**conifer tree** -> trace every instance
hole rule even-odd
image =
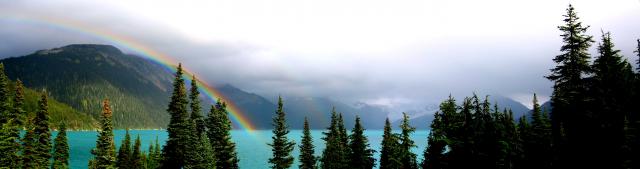
[[[127,168],[133,165],[129,162],[131,162],[134,157],[131,156],[132,152],[131,145],[131,139],[128,128],[125,131],[125,136],[120,146],[116,159],[116,167],[119,168]]]
[[[168,135],[168,139],[163,149],[163,161],[161,167],[167,169],[181,168],[185,166],[190,155],[189,153],[195,153],[189,150],[192,127],[187,109],[187,94],[183,77],[182,79],[183,71],[181,64],[179,63],[175,76],[173,87],[173,91],[167,111],[170,115],[170,121],[167,129]]]
[[[130,163],[129,161],[130,166],[125,167],[127,168],[136,169],[144,169],[143,160],[143,155],[141,152],[141,145],[140,136],[138,135],[135,141],[130,157]]]
[[[68,168],[69,162],[69,148],[68,141],[66,133],[66,125],[63,121],[59,128],[59,131],[55,139],[54,150],[52,160],[53,158],[53,163],[51,168],[56,169],[64,169]]]
[[[320,159],[321,164],[321,168],[326,169],[341,169],[349,167],[348,159],[348,155],[346,148],[344,144],[342,144],[342,140],[340,130],[339,124],[340,122],[338,112],[337,114],[336,110],[333,106],[330,125],[327,129],[327,131],[323,133],[324,137],[322,138],[325,142],[326,147],[325,148]]]
[[[116,157],[112,120],[112,111],[109,104],[109,100],[105,99],[103,102],[103,108],[100,121],[101,128],[99,132],[98,138],[96,142],[96,148],[92,150],[93,158],[89,163],[89,169],[108,169],[115,168]]]
[[[37,143],[35,146],[36,153],[37,153],[36,160],[39,166],[43,167],[47,167],[51,165],[50,162],[52,148],[51,139],[51,132],[49,126],[49,120],[48,107],[47,94],[43,93],[39,102],[38,101],[39,107],[34,120],[34,126],[33,130],[36,137]]]
[[[146,168],[151,169],[159,168],[158,167],[161,160],[161,152],[159,148],[160,146],[158,142],[158,138],[156,136],[155,144],[153,143],[150,144],[146,161]]]
[[[444,152],[447,145],[445,139],[446,139],[443,133],[443,115],[439,112],[434,113],[434,119],[431,124],[431,129],[428,137],[427,146],[423,154],[424,160],[421,164],[422,169],[443,169],[447,168],[446,165]]]
[[[293,162],[294,158],[291,156],[291,152],[295,146],[295,142],[287,138],[287,134],[290,132],[288,128],[289,127],[286,121],[285,113],[283,107],[283,102],[281,96],[278,99],[278,105],[275,117],[273,117],[273,123],[274,129],[272,130],[273,134],[272,138],[273,142],[268,145],[272,147],[272,158],[269,159],[269,163],[271,163],[271,168],[276,169],[285,169],[290,167]]]
[[[385,121],[384,131],[381,150],[380,159],[380,169],[392,169],[397,168],[402,165],[400,161],[396,155],[400,145],[401,144],[397,141],[399,140],[399,136],[398,136],[392,132],[391,124],[390,123],[388,117]]]
[[[299,168],[302,169],[315,169],[317,160],[315,154],[314,156],[315,150],[314,152],[313,138],[312,138],[308,122],[308,118],[307,120],[306,116],[304,120],[303,135],[300,146],[299,145],[300,150],[299,163],[300,161]]]
[[[552,160],[549,155],[553,153],[551,147],[552,142],[550,125],[548,119],[542,113],[536,94],[534,94],[533,99],[532,121],[530,127],[530,131],[525,131],[524,135],[529,137],[526,139],[531,139],[526,146],[526,158],[532,162],[526,167],[543,169],[546,168],[550,168]]]
[[[202,135],[205,131],[204,117],[201,113],[200,101],[199,97],[200,93],[198,89],[197,80],[195,76],[195,75],[192,76],[191,85],[189,99],[190,99],[191,119],[195,124],[196,132],[197,130],[196,136],[198,136]]]
[[[24,100],[23,87],[21,81],[17,80],[15,89],[14,104],[13,110],[7,114],[8,121],[2,125],[0,125],[0,144],[0,167],[14,167],[18,168],[20,165],[22,157],[20,152],[22,147],[20,141],[20,129],[24,126],[25,112],[23,109]]]
[[[403,113],[403,118],[402,123],[400,126],[401,130],[400,145],[398,152],[399,153],[397,157],[398,157],[401,163],[401,164],[400,168],[409,169],[417,169],[416,154],[412,152],[411,153],[411,149],[416,146],[410,136],[415,130],[415,128],[410,125],[409,122],[409,116],[405,113]]]
[[[219,99],[216,104],[217,105],[212,106],[209,114],[208,115],[207,122],[206,124],[208,129],[207,134],[210,140],[212,149],[215,155],[215,164],[217,168],[234,169],[238,168],[239,159],[238,159],[236,150],[235,149],[235,143],[231,140],[231,136],[230,132],[231,128],[231,122],[228,117],[228,113],[226,109],[226,104]]]
[[[356,116],[355,126],[352,130],[352,134],[350,136],[349,149],[351,150],[350,155],[350,168],[357,169],[355,168],[362,169],[372,169],[375,165],[375,158],[373,158],[373,154],[376,150],[371,149],[367,138],[364,134],[364,127],[361,125],[359,116]]]
[[[560,50],[562,54],[556,56],[553,60],[557,64],[555,68],[551,69],[552,74],[546,77],[554,83],[554,90],[551,99],[553,105],[551,117],[552,121],[552,130],[554,145],[556,150],[559,155],[557,161],[563,163],[556,163],[559,168],[569,168],[565,164],[575,163],[576,164],[585,164],[578,161],[569,161],[572,159],[579,159],[583,160],[588,159],[589,149],[592,145],[578,145],[588,141],[589,136],[593,134],[589,131],[594,131],[592,127],[584,123],[591,120],[585,107],[585,100],[588,100],[586,94],[586,84],[584,76],[591,72],[589,64],[590,57],[588,50],[593,41],[591,36],[585,34],[589,26],[583,26],[578,17],[573,6],[569,5],[564,21],[566,23],[558,28],[562,33],[562,38],[564,43]],[[565,135],[562,135],[561,129],[563,129]],[[584,167],[582,166],[571,166],[574,167]]]
[[[32,119],[29,119],[26,128],[27,129],[25,135],[22,140],[23,144],[22,161],[22,168],[36,168],[41,167],[43,166],[39,166],[38,159],[38,154],[36,148],[37,144],[38,144],[37,140],[37,136],[35,132]]]
[[[520,137],[518,141],[520,146],[519,152],[521,153],[516,160],[518,165],[515,165],[519,168],[524,169],[528,169],[535,165],[535,161],[531,161],[533,160],[527,155],[530,153],[531,145],[534,138],[532,138],[531,130],[528,122],[526,116],[522,116],[519,120],[518,127],[518,132]]]
[[[206,135],[205,130],[204,118],[201,113],[200,101],[199,96],[199,92],[197,84],[197,79],[193,75],[191,81],[190,95],[189,95],[191,115],[190,117],[191,129],[191,137],[190,142],[187,147],[189,151],[188,156],[187,163],[185,164],[185,168],[213,168],[215,161],[213,158],[213,151],[210,149],[211,147],[209,140]]]
[[[4,71],[4,64],[0,62],[0,127],[8,121],[10,117],[9,113],[12,111],[11,108],[10,101],[9,84],[9,80]]]

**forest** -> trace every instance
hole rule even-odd
[[[592,59],[589,49],[596,42],[593,36],[586,34],[589,27],[581,22],[574,8],[570,5],[566,10],[563,25],[559,26],[563,43],[560,49],[561,53],[552,60],[557,64],[545,78],[553,82],[552,107],[550,111],[543,111],[540,107],[537,96],[533,95],[533,110],[528,116],[516,117],[507,109],[500,110],[497,105],[489,102],[489,96],[474,95],[458,100],[451,96],[442,102],[430,123],[431,129],[427,140],[413,140],[409,138],[416,129],[409,124],[409,116],[404,113],[399,132],[393,130],[388,118],[385,123],[381,150],[371,149],[368,138],[362,134],[365,130],[358,117],[353,127],[344,125],[342,114],[334,109],[331,113],[331,123],[322,134],[325,147],[320,156],[316,156],[307,118],[293,120],[304,120],[304,129],[301,143],[296,143],[287,137],[290,131],[282,98],[279,98],[272,119],[272,141],[268,145],[272,150],[268,168],[279,169],[291,168],[295,158],[290,154],[297,145],[300,151],[298,168],[350,169],[356,168],[407,169],[456,169],[479,168],[515,169],[574,168],[640,168],[640,113],[637,106],[640,101],[640,38],[636,50],[636,70],[614,45],[610,33],[603,31],[597,44],[597,52]],[[99,122],[98,136],[88,167],[93,169],[124,168],[140,169],[147,168],[178,169],[239,168],[236,146],[230,133],[232,129],[226,104],[222,99],[210,107],[208,113],[203,113],[196,77],[192,76],[191,85],[186,87],[182,65],[178,64],[167,108],[170,120],[166,130],[169,138],[163,146],[157,141],[149,147],[142,148],[139,136],[133,141],[128,131],[118,150],[115,145],[113,111],[108,98],[103,101]],[[4,73],[0,74],[0,168],[68,168],[69,156],[65,122],[53,126],[47,92],[43,92],[33,113],[27,113],[24,88],[18,79],[14,86]],[[429,143],[423,151],[424,159],[417,159],[417,155],[411,151],[417,141]],[[52,127],[57,129],[58,133],[52,141]],[[379,161],[373,157],[374,152],[380,152]]]

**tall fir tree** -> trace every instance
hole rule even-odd
[[[47,95],[45,91],[41,97],[38,103],[39,107],[34,120],[34,126],[33,130],[36,137],[37,143],[35,147],[38,166],[45,167],[49,167],[50,165],[51,152],[52,148],[51,139],[51,132],[49,126],[49,121],[48,106]]]
[[[192,76],[191,82],[190,93],[189,97],[191,114],[190,118],[191,128],[191,138],[187,148],[192,153],[188,153],[187,163],[185,164],[185,168],[196,169],[202,169],[213,168],[215,161],[213,158],[210,142],[205,133],[206,129],[204,118],[201,113],[200,100],[200,94],[198,88],[197,80],[195,76]]]
[[[21,164],[22,157],[20,152],[22,148],[20,138],[20,131],[24,125],[24,121],[26,114],[23,108],[24,102],[24,95],[22,83],[19,79],[16,82],[14,99],[13,100],[13,110],[7,114],[8,121],[2,125],[0,125],[0,144],[0,167],[14,167],[19,168]]]
[[[4,64],[0,62],[0,126],[4,124],[8,121],[10,117],[9,113],[12,111],[11,108],[10,99],[9,84],[9,80],[4,71]]]
[[[367,138],[364,134],[364,128],[361,124],[359,116],[356,116],[355,124],[353,130],[352,128],[352,133],[349,137],[350,141],[349,140],[350,157],[349,162],[350,160],[350,168],[357,169],[372,169],[375,165],[375,158],[372,156],[375,150],[371,149]]]
[[[213,151],[215,155],[215,164],[217,168],[232,169],[237,169],[239,161],[235,147],[235,143],[231,140],[231,136],[230,132],[231,128],[231,122],[228,116],[228,112],[226,109],[226,104],[219,99],[216,104],[217,105],[212,106],[209,115],[208,113],[207,123],[206,123],[208,130],[207,135],[210,140],[211,146]]]
[[[445,139],[446,139],[443,132],[443,115],[439,112],[434,113],[434,118],[430,126],[431,129],[428,138],[427,143],[427,147],[423,154],[424,159],[420,166],[424,169],[443,169],[447,168],[445,160],[445,149],[447,145]]]
[[[159,164],[161,160],[161,152],[159,147],[160,147],[158,140],[157,136],[155,142],[150,144],[147,154],[148,152],[147,158],[145,163],[145,167],[149,169],[153,169],[158,168]]]
[[[69,168],[69,148],[67,136],[66,131],[66,124],[63,122],[60,126],[58,130],[59,131],[55,139],[54,150],[52,159],[53,159],[52,169],[65,169]]]
[[[299,148],[300,150],[299,163],[300,161],[299,168],[302,169],[315,169],[316,167],[317,157],[316,159],[313,142],[313,138],[312,138],[308,121],[308,120],[305,116],[303,130],[303,134]]]
[[[286,115],[284,111],[282,98],[280,96],[278,99],[278,106],[272,123],[274,128],[273,130],[272,143],[267,144],[272,147],[272,158],[269,159],[269,163],[271,164],[271,168],[276,169],[284,169],[288,168],[292,165],[294,158],[290,155],[295,146],[295,142],[287,138],[287,134],[290,132],[289,127],[286,121]]]
[[[196,77],[193,74],[191,81],[190,93],[189,98],[190,101],[191,119],[195,124],[197,133],[196,135],[198,136],[202,135],[205,131],[205,127],[206,129],[204,118],[201,112],[200,99],[199,97],[200,95]]]
[[[89,162],[89,169],[108,169],[115,168],[116,157],[115,148],[113,129],[112,118],[112,111],[107,98],[103,102],[103,109],[101,115],[100,124],[101,126],[96,144],[96,148],[92,150],[93,158]]]
[[[415,132],[415,128],[410,125],[409,122],[409,116],[405,113],[403,113],[403,118],[402,123],[400,126],[401,130],[400,145],[398,152],[398,156],[397,156],[399,159],[401,164],[400,168],[407,169],[417,169],[416,154],[412,152],[411,153],[411,149],[416,146],[414,142],[411,138],[411,133]]]
[[[192,136],[191,132],[192,126],[187,109],[187,94],[183,77],[183,70],[181,64],[179,64],[175,75],[173,86],[173,91],[167,111],[170,115],[170,121],[167,128],[168,135],[168,139],[163,149],[163,161],[161,164],[161,168],[169,169],[180,168],[185,166],[190,155],[189,153],[193,153],[189,148],[190,140]]]
[[[130,163],[133,158],[131,155],[132,154],[131,143],[131,137],[128,129],[125,130],[125,135],[124,139],[123,139],[119,149],[118,148],[118,153],[116,157],[116,167],[119,168],[127,168],[133,165]]]
[[[592,71],[589,65],[590,56],[588,50],[593,41],[591,36],[585,34],[589,26],[583,26],[578,17],[573,6],[569,5],[564,20],[565,24],[558,27],[562,33],[563,45],[560,50],[562,54],[556,56],[553,60],[557,64],[555,68],[551,69],[551,75],[546,77],[554,83],[554,90],[551,99],[552,107],[552,131],[555,151],[558,156],[556,166],[560,168],[567,168],[569,164],[585,164],[578,161],[572,161],[572,159],[589,159],[589,147],[594,146],[586,144],[594,128],[584,123],[591,120],[585,107],[585,100],[588,100],[586,94],[586,84],[584,76]],[[571,167],[589,167],[587,166],[578,166],[574,165]]]
[[[331,117],[331,121],[330,125],[324,133],[324,137],[322,138],[325,142],[326,147],[323,151],[321,158],[319,159],[321,163],[321,168],[326,169],[341,169],[349,167],[347,148],[343,143],[343,141],[340,127],[341,123],[340,119],[335,107],[333,107]]]
[[[554,153],[551,148],[552,142],[551,133],[551,129],[550,125],[549,120],[543,113],[538,102],[537,96],[538,95],[534,94],[533,99],[533,108],[531,116],[532,121],[528,132],[523,134],[529,139],[526,149],[526,158],[533,163],[529,163],[527,167],[532,168],[543,169],[550,168],[552,160],[550,154]]]
[[[41,167],[37,161],[38,157],[36,147],[38,143],[37,140],[37,136],[35,133],[33,122],[33,119],[29,119],[26,128],[26,132],[22,140],[23,144],[22,154],[21,167],[24,168],[36,168]]]
[[[142,153],[141,152],[141,143],[140,136],[138,135],[133,146],[131,154],[129,158],[129,164],[131,165],[124,168],[137,169],[144,169],[144,163],[143,159],[144,157]]]
[[[389,119],[387,118],[385,121],[384,129],[383,138],[381,145],[380,158],[380,169],[393,169],[398,168],[402,165],[400,161],[396,155],[400,145],[399,140],[399,136],[393,133]]]

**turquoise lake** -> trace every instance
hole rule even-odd
[[[267,145],[271,140],[271,130],[260,130],[251,132],[236,130],[232,132],[232,137],[236,144],[236,149],[240,158],[239,168],[256,169],[269,168],[268,159],[271,155],[271,148]],[[91,157],[90,150],[94,147],[97,136],[97,132],[93,131],[69,131],[68,136],[70,148],[70,168],[79,169],[87,168],[88,161]],[[139,135],[141,138],[142,150],[146,152],[149,146],[157,137],[161,146],[167,138],[167,134],[165,130],[129,130],[133,140]],[[412,151],[418,155],[418,162],[422,161],[422,153],[426,146],[427,137],[429,132],[428,130],[420,130],[413,133],[412,138],[417,146]],[[369,138],[369,142],[372,148],[379,152],[383,133],[382,130],[368,130],[364,133]],[[312,135],[316,146],[315,151],[316,155],[320,156],[324,147],[324,141],[321,139],[323,130],[313,130]],[[289,138],[295,140],[295,143],[300,143],[302,132],[301,130],[292,130],[289,135]],[[122,130],[115,130],[115,136],[116,146],[119,147],[126,131]],[[297,168],[298,163],[297,158],[299,153],[298,144],[296,144],[293,155],[296,159],[292,168]],[[374,158],[380,158],[377,151]]]

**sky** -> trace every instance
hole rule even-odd
[[[231,84],[246,91],[269,97],[280,95],[304,97],[324,97],[348,103],[363,102],[398,109],[419,108],[426,105],[438,103],[449,95],[463,97],[476,93],[507,96],[530,106],[531,96],[536,92],[542,101],[548,100],[553,84],[544,78],[555,65],[551,59],[560,53],[561,41],[557,27],[562,24],[563,15],[569,3],[574,5],[582,22],[591,26],[588,32],[598,42],[602,30],[612,32],[613,42],[629,60],[636,62],[634,54],[636,39],[640,37],[640,0],[580,1],[558,0],[515,1],[511,0],[326,0],[213,0],[209,1],[189,0],[172,1],[164,0],[115,0],[105,1],[63,0],[49,1],[17,0],[0,2],[0,58],[26,55],[40,49],[46,49],[81,43],[112,44],[126,52],[134,51],[87,33],[51,26],[37,20],[54,20],[125,37],[169,56],[203,77],[199,78],[214,84]],[[590,53],[595,54],[595,43]]]

